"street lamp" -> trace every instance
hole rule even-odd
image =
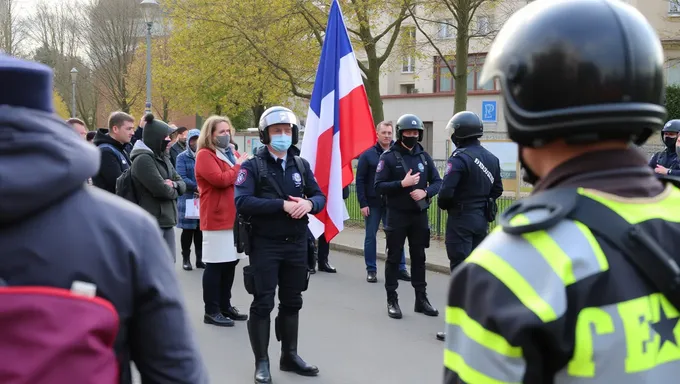
[[[151,113],[151,85],[152,81],[151,72],[151,34],[152,28],[159,5],[158,1],[154,0],[143,0],[140,4],[143,14],[144,20],[147,26],[146,43],[147,47],[146,80],[146,98],[145,113]]]
[[[72,88],[71,117],[74,118],[76,117],[76,84],[78,73],[77,69],[74,66],[70,72],[71,76]]]

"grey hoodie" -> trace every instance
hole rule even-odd
[[[131,383],[130,362],[132,358],[141,374],[143,383],[207,383],[208,379],[181,300],[181,294],[165,243],[161,236],[156,220],[137,206],[98,188],[86,188],[85,181],[97,173],[100,160],[98,149],[80,138],[70,127],[54,115],[28,109],[0,105],[0,245],[0,277],[11,286],[37,285],[70,289],[74,280],[89,282],[97,286],[96,294],[114,304],[120,319],[120,329],[114,346],[120,365],[121,383]]]

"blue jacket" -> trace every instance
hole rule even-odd
[[[381,196],[377,193],[374,185],[376,170],[380,157],[384,151],[380,144],[376,144],[363,152],[359,158],[356,174],[356,193],[361,208],[371,206],[381,205],[382,200]]]
[[[83,140],[57,116],[32,110],[0,105],[0,233],[0,277],[11,286],[39,285],[70,290],[75,279],[96,285],[96,295],[112,303],[120,317],[120,328],[114,347],[120,367],[121,383],[131,383],[130,361],[134,362],[144,382],[200,384],[209,382],[182,300],[182,296],[169,253],[156,220],[140,207],[106,191],[86,185],[86,180],[97,173],[100,165],[100,150]]]
[[[187,136],[187,149],[179,154],[176,159],[176,170],[186,185],[186,192],[178,198],[178,222],[177,227],[184,229],[199,229],[199,219],[185,219],[186,200],[195,198],[195,192],[197,192],[197,185],[195,173],[195,162],[196,164],[195,153],[190,148],[188,144],[191,139],[200,135],[199,129],[191,129]]]

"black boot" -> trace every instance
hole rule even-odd
[[[268,350],[270,335],[270,319],[255,319],[251,318],[247,323],[251,346],[255,357],[255,363],[254,384],[269,384],[272,382],[271,377]]]
[[[190,249],[188,250],[182,250],[183,265],[183,269],[187,271],[191,271],[193,268],[190,259],[191,250]]]
[[[323,272],[330,273],[337,273],[337,271],[333,266],[329,264],[327,260],[323,260],[325,261],[319,261],[318,270]]]
[[[280,370],[285,371],[294,372],[303,376],[315,376],[319,373],[319,369],[315,366],[307,364],[297,353],[298,336],[299,314],[291,315],[278,315],[275,321],[275,327],[277,340],[281,341],[281,347]]]
[[[399,306],[398,302],[398,298],[396,294],[388,294],[387,305],[388,315],[390,318],[397,319],[401,319],[402,317],[402,312]]]
[[[446,333],[444,332],[438,332],[436,335],[436,339],[441,341],[445,341],[446,339]]]
[[[199,269],[205,269],[205,263],[202,262],[202,246],[196,247],[195,245],[196,261],[196,268]]]
[[[439,313],[438,310],[433,307],[430,303],[425,292],[416,292],[416,299],[414,309],[414,311],[418,313],[422,313],[428,316],[436,317]]]

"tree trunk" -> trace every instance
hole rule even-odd
[[[253,123],[252,127],[258,127],[259,125],[259,121],[262,115],[265,110],[265,108],[263,105],[259,104],[252,107],[251,108],[253,115],[253,119],[252,123]]]
[[[162,109],[163,118],[162,120],[166,122],[168,121],[169,111],[169,103],[168,101],[164,101],[163,104],[163,111]]]
[[[459,25],[456,37],[455,70],[455,85],[454,108],[454,114],[463,111],[467,110],[467,81],[468,63],[469,25]],[[459,15],[459,20],[468,20],[469,17],[468,12],[461,11],[462,14]]]
[[[366,78],[364,80],[365,88],[369,104],[375,125],[384,120],[383,103],[381,97],[379,83],[380,85],[380,67],[377,63],[372,65],[369,64],[369,70],[366,74]]]

